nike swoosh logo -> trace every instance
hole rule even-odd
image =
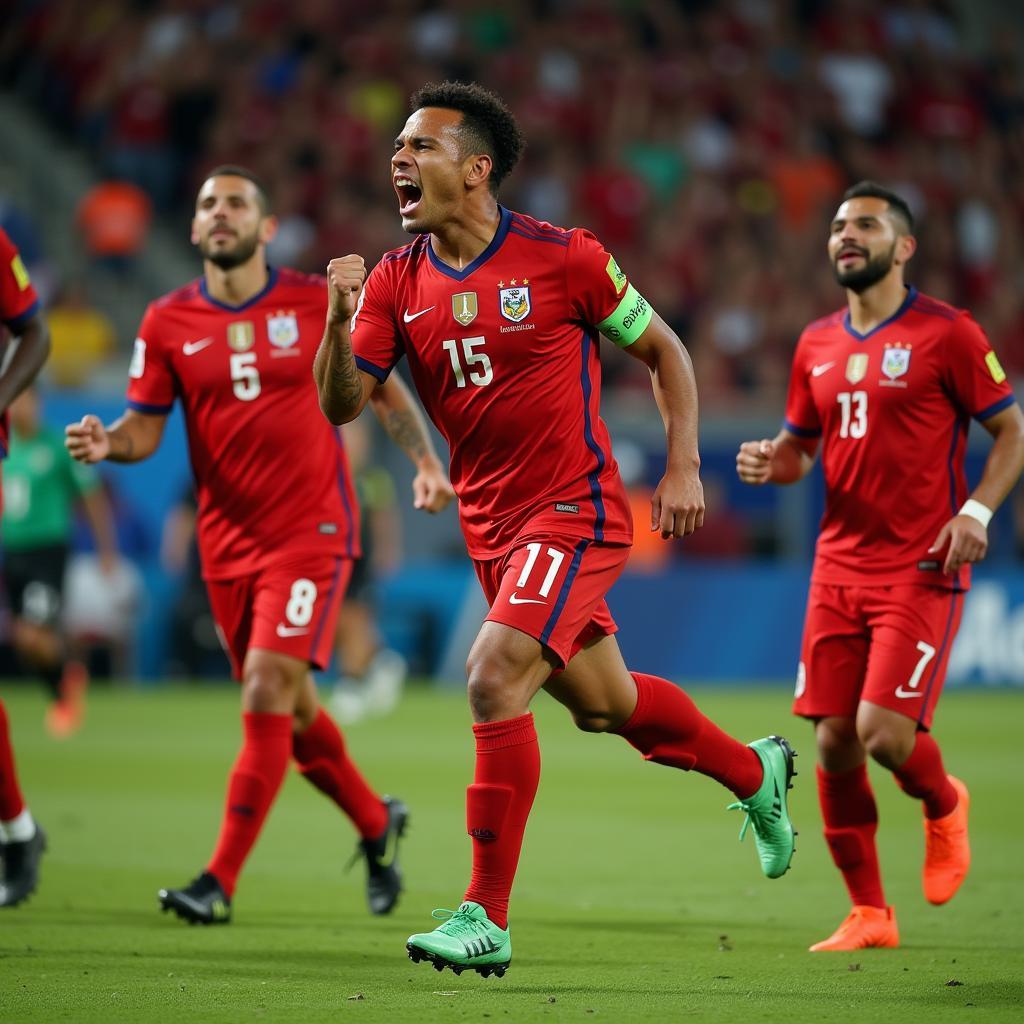
[[[208,337],[197,341],[186,342],[182,347],[182,351],[187,357],[200,352],[214,342],[214,337]]]
[[[429,312],[436,307],[432,306],[411,314],[407,308],[403,315],[403,321],[407,324],[415,320]]]
[[[285,638],[299,636],[308,634],[310,628],[306,627],[289,627],[279,623],[276,627],[276,632],[279,637]]]
[[[911,698],[920,697],[923,695],[921,691],[913,690],[907,690],[900,686],[895,690],[895,695],[900,698]]]
[[[818,377],[825,373],[835,365],[835,360],[827,363],[814,366],[811,371],[812,377]]]
[[[508,599],[510,604],[515,605],[531,603],[532,604],[545,604],[547,601],[534,599],[523,599],[518,597],[516,593],[513,593]]]

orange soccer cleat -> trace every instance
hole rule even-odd
[[[831,951],[850,951],[865,948],[896,948],[899,944],[898,927],[892,907],[882,908],[866,905],[855,905],[836,931],[828,938],[809,947],[810,952]]]
[[[72,735],[80,729],[84,721],[85,713],[85,698],[89,680],[88,672],[84,665],[75,661],[67,662],[60,684],[60,698],[51,704],[47,710],[45,720],[46,727],[53,737],[63,739]]]
[[[958,804],[949,814],[937,819],[925,819],[925,857],[922,878],[924,894],[929,903],[936,905],[944,904],[953,897],[966,877],[970,863],[970,850],[968,834],[968,815],[970,799],[966,784],[950,775],[950,782],[958,793]]]

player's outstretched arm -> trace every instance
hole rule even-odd
[[[363,409],[377,382],[371,375],[358,369],[351,349],[350,322],[357,309],[359,294],[366,277],[365,263],[359,255],[350,255],[330,261],[327,271],[329,303],[324,335],[315,357],[313,370],[321,410],[332,424],[339,425],[355,418]]]
[[[644,363],[651,373],[653,393],[665,426],[667,449],[666,470],[652,497],[651,531],[660,531],[663,539],[684,537],[704,524],[704,499],[699,474],[697,389],[691,360],[680,339],[656,313],[652,313],[649,324],[640,336],[626,348],[627,352]]]
[[[945,574],[955,573],[962,565],[981,561],[987,553],[988,543],[987,527],[992,514],[1005,499],[1024,471],[1024,416],[1016,403],[981,422],[994,439],[981,479],[964,506],[942,528],[929,552],[938,553],[948,546],[943,567]]]
[[[67,425],[65,429],[65,445],[70,455],[78,461],[93,464],[105,459],[115,462],[128,463],[140,461],[151,455],[158,448],[165,426],[167,416],[140,413],[134,410],[127,410],[122,417],[108,427],[104,426],[98,417],[88,413],[77,423]]]
[[[413,483],[414,507],[432,513],[442,511],[455,497],[450,481],[432,442],[425,417],[408,387],[395,373],[370,393],[371,407],[390,437],[407,455],[417,470]]]
[[[6,369],[0,377],[0,413],[6,410],[10,404],[32,381],[37,375],[48,357],[50,349],[49,333],[45,322],[40,314],[36,313],[27,320],[18,330],[16,347]]]
[[[812,468],[817,446],[816,442],[802,439],[784,429],[775,438],[743,442],[737,454],[736,465],[739,480],[752,485],[762,485],[766,483],[787,484],[795,483],[804,477]]]

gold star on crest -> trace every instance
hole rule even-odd
[[[505,288],[504,281],[499,280],[498,285],[499,289]]]

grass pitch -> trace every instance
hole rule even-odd
[[[5,688],[25,795],[51,837],[38,893],[23,907],[0,912],[0,1021],[677,1021],[1015,1021],[1024,1019],[1024,931],[1021,895],[1020,733],[1024,693],[947,693],[935,724],[951,769],[971,785],[974,867],[960,895],[944,909],[927,906],[920,892],[921,811],[881,772],[874,772],[882,820],[880,844],[888,896],[896,907],[904,946],[898,950],[809,955],[806,946],[830,933],[848,910],[845,892],[825,850],[816,801],[810,728],[789,716],[787,692],[723,688],[693,690],[703,709],[744,740],[781,730],[803,754],[791,804],[800,834],[793,870],[777,882],[761,877],[751,837],[739,845],[740,816],[723,811],[731,796],[704,778],[644,763],[620,738],[577,734],[564,711],[542,695],[535,704],[545,767],[513,899],[513,965],[504,980],[442,974],[404,958],[405,936],[429,926],[432,908],[457,906],[469,869],[462,794],[472,772],[468,714],[462,696],[414,689],[394,716],[351,728],[349,745],[375,786],[406,798],[413,814],[403,856],[408,888],[391,918],[372,918],[365,912],[361,872],[342,873],[355,839],[347,821],[300,777],[290,775],[236,893],[234,922],[226,927],[191,927],[157,910],[156,889],[184,883],[204,865],[216,835],[225,779],[240,736],[235,691],[219,687],[96,692],[85,731],[65,744],[49,740],[42,729],[42,690]]]

